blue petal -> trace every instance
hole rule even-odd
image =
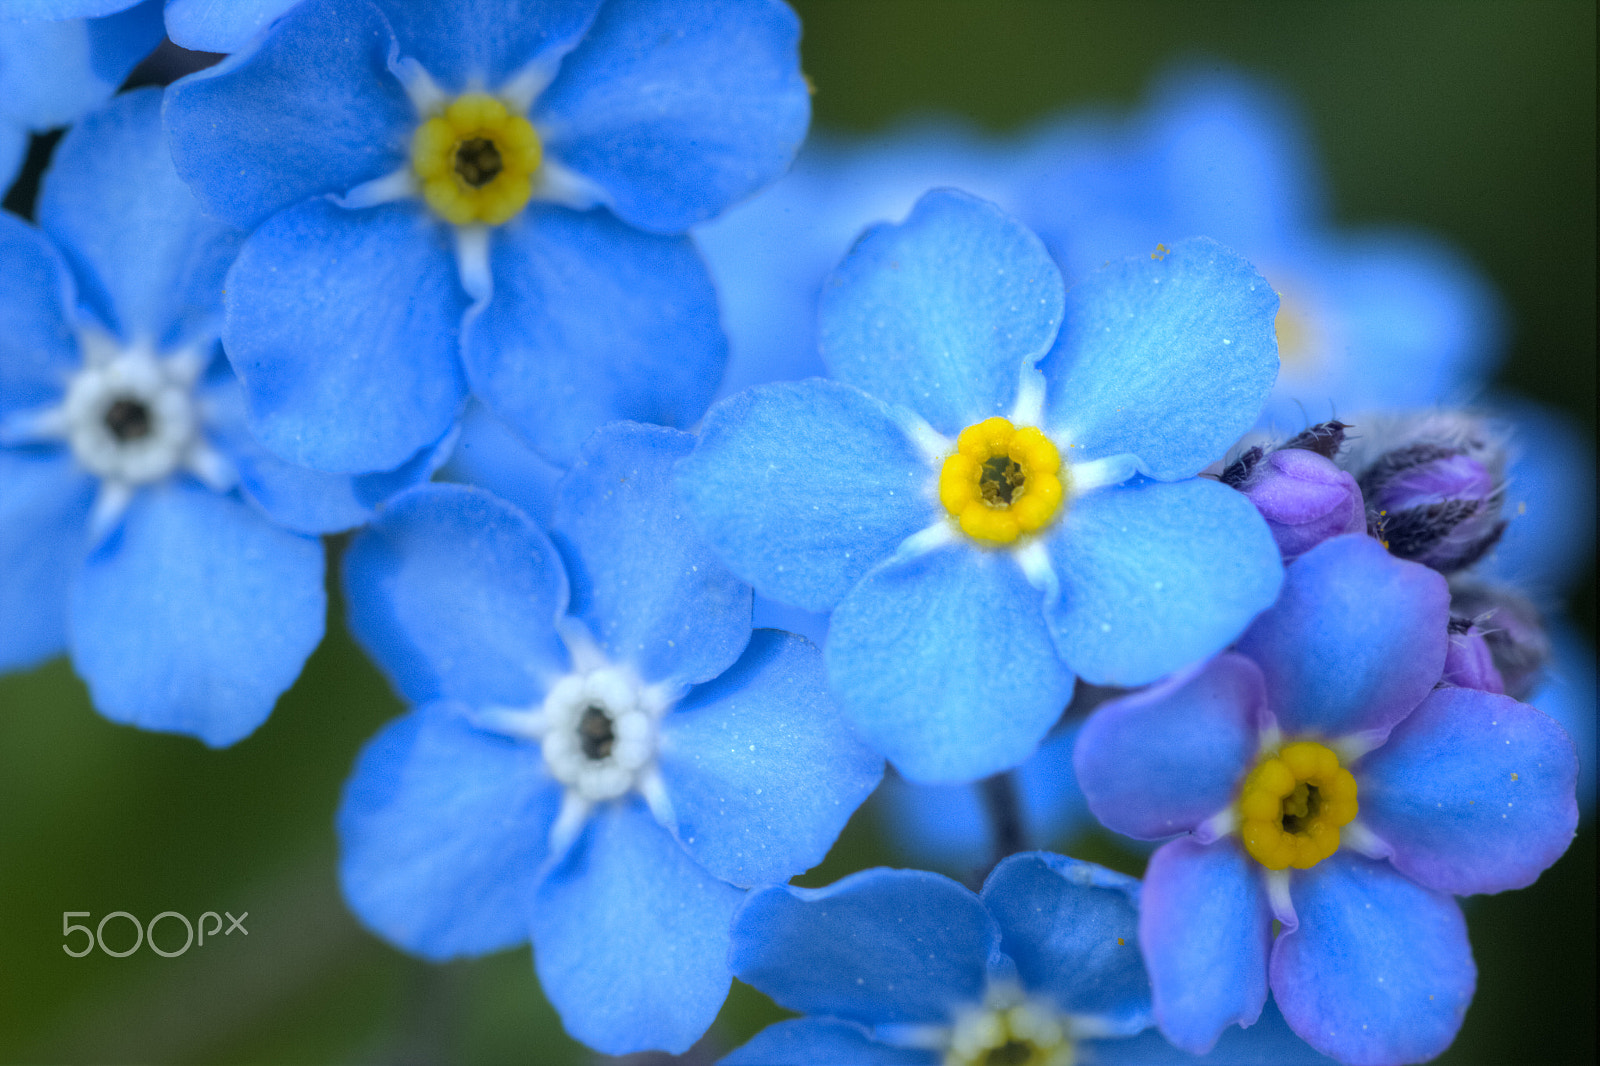
[[[812,380],[761,386],[718,403],[707,415],[694,453],[679,464],[679,492],[701,532],[736,573],[772,599],[813,611],[831,610],[867,571],[891,553],[905,538],[935,521],[937,505],[924,495],[935,474],[885,405],[844,384]]]
[[[468,302],[458,285],[445,231],[414,205],[402,204],[351,212],[318,199],[276,215],[248,238],[227,280],[224,344],[249,398],[257,438],[282,459],[330,472],[361,473],[395,468],[446,433],[459,413],[467,391],[457,354],[459,324]]]
[[[453,433],[425,448],[395,470],[353,476],[325,473],[287,463],[267,451],[249,431],[242,388],[226,369],[209,382],[203,397],[209,411],[208,434],[233,463],[245,494],[279,524],[297,532],[318,534],[337,532],[363,525],[372,519],[378,506],[398,492],[428,480],[454,442]]]
[[[140,491],[118,529],[90,555],[72,592],[71,645],[75,668],[88,684],[95,707],[112,720],[149,729],[193,735],[214,748],[229,745],[252,733],[268,716],[278,696],[293,682],[323,633],[326,598],[323,588],[324,554],[318,541],[280,530],[235,497],[220,496],[180,480]]]
[[[778,629],[804,636],[819,647],[825,646],[829,613],[807,611],[803,609],[779,604],[761,595],[753,596],[752,627]]]
[[[4,193],[12,184],[26,156],[30,140],[29,132],[20,125],[15,124],[6,116],[0,114],[0,194]]]
[[[503,949],[526,941],[538,870],[547,855],[546,843],[561,802],[561,789],[546,775],[538,747],[475,730],[465,720],[466,707],[432,702],[387,725],[365,746],[345,787],[337,822],[341,846],[339,873],[345,898],[364,924],[400,947],[435,961]]]
[[[953,436],[970,424],[1011,411],[1023,373],[1047,352],[1061,322],[1064,289],[1060,275],[1043,244],[1027,228],[990,203],[958,191],[941,189],[925,194],[902,225],[881,224],[868,230],[824,283],[817,317],[822,355],[833,375],[883,400],[912,409],[940,432]]]
[[[694,862],[636,801],[601,806],[568,854],[539,885],[532,921],[535,960],[541,986],[571,1035],[605,1054],[624,1054],[649,1048],[681,1053],[691,1046],[714,1020],[731,984],[728,962],[730,922],[745,893],[714,878]]]
[[[1152,1024],[1150,983],[1137,944],[1139,881],[1096,865],[1044,852],[1012,855],[999,864],[985,882],[980,896],[1002,929],[1002,950],[1015,961],[1021,982],[1029,991],[1047,993],[1064,1012],[1090,1017],[1110,1031],[1131,1035]]]
[[[1142,472],[1165,481],[1191,476],[1219,458],[1256,421],[1277,374],[1276,294],[1248,262],[1207,238],[1193,238],[1175,243],[1169,251],[1109,264],[1078,283],[1068,292],[1066,312],[1056,344],[1040,367],[1048,383],[1046,417],[1052,436],[1069,442],[1080,456],[1092,459],[1127,453],[1139,457]]]
[[[98,4],[94,15],[116,14],[88,19],[70,12],[71,5],[58,4],[61,14],[48,13],[49,0],[20,0],[8,4],[0,24],[0,112],[35,132],[68,124],[109,98],[133,69],[162,40],[161,0],[149,0],[137,6],[124,0]],[[70,20],[29,22],[30,18]]]
[[[1284,575],[1280,555],[1267,524],[1245,496],[1213,481],[1196,479],[1178,483],[1144,482],[1098,490],[1069,501],[1046,543],[1060,581],[1061,596],[1045,610],[1055,640],[1065,662],[1092,684],[1130,686],[1142,685],[1222,651],[1276,598]]]
[[[696,687],[663,722],[659,765],[676,822],[674,834],[690,855],[716,877],[740,885],[783,882],[821,862],[848,820],[883,776],[883,759],[860,744],[829,698],[820,652],[803,638],[773,630],[758,630],[738,663],[713,682]]]
[[[67,648],[67,606],[70,583],[86,548],[85,531],[97,483],[79,470],[69,454],[57,450],[0,448],[0,575],[0,673],[29,667]]]
[[[995,849],[994,832],[981,784],[920,785],[891,774],[875,794],[879,821],[895,850],[910,859],[908,865],[935,866],[953,874],[966,875],[992,861]],[[1028,847],[1050,847],[1075,834],[1089,815],[1071,763],[1078,730],[1075,726],[1054,732],[1041,743],[1036,753],[1011,773],[1022,815],[1023,841]]]
[[[600,0],[447,0],[423,4],[401,0],[373,0],[388,17],[403,54],[414,59],[444,87],[456,92],[483,86],[495,89],[530,62],[553,68],[562,56],[575,46],[593,20]]]
[[[229,0],[224,5],[211,0],[167,0],[165,10],[166,29],[173,42],[186,49],[217,53],[231,53],[241,50],[275,20],[296,4],[300,0]]]
[[[1213,1046],[1224,1029],[1233,1024],[1252,1025],[1260,1014],[1268,992],[1268,951],[1272,941],[1272,916],[1260,876],[1261,868],[1230,840],[1204,846],[1187,837],[1163,845],[1151,858],[1142,891],[1139,938],[1152,981],[1155,1013],[1162,1032],[1173,1044],[1193,1054],[1204,1054]]]
[[[1392,848],[1395,868],[1428,888],[1457,895],[1500,891],[1527,886],[1567,850],[1577,827],[1578,811],[1574,793],[1579,766],[1571,740],[1557,723],[1539,711],[1508,697],[1469,689],[1445,688],[1434,691],[1393,732],[1386,743],[1357,766],[1361,820]]]
[[[692,436],[658,426],[619,422],[596,432],[559,486],[552,529],[571,582],[571,613],[582,619],[612,661],[630,664],[644,681],[694,684],[715,678],[738,659],[750,637],[751,589],[729,574],[697,536],[674,497],[673,464],[693,448]]]
[[[767,1027],[735,1051],[719,1060],[717,1066],[865,1066],[937,1066],[943,1059],[937,1051],[893,1047],[872,1040],[855,1025],[830,1019],[799,1018],[783,1021]]]
[[[1158,839],[1191,830],[1229,806],[1237,782],[1248,769],[1258,748],[1258,727],[1266,704],[1262,674],[1248,658],[1224,653],[1197,674],[1109,702],[1092,713],[1080,731],[1074,761],[1077,777],[1091,810],[1107,828],[1141,839]]]
[[[1313,1047],[1346,1063],[1408,1063],[1428,1060],[1444,1051],[1454,1039],[1474,992],[1476,972],[1461,910],[1451,897],[1421,888],[1387,865],[1341,852],[1294,877],[1292,893],[1299,926],[1279,937],[1271,957],[1272,991],[1290,1027]]]
[[[1237,650],[1255,660],[1266,678],[1268,706],[1286,733],[1338,737],[1366,731],[1379,740],[1430,692],[1442,675],[1446,649],[1449,595],[1444,579],[1430,569],[1391,557],[1376,540],[1359,533],[1329,539],[1301,556],[1288,568],[1280,598],[1240,639]]]
[[[451,485],[428,485],[407,491],[390,502],[377,521],[352,541],[343,558],[348,627],[403,695],[415,703],[447,696],[476,707],[491,703],[523,708],[541,701],[550,684],[569,670],[566,652],[554,628],[567,603],[567,582],[557,553],[544,534],[513,507],[480,490]]]
[[[1567,415],[1551,408],[1501,397],[1495,399],[1494,410],[1510,417],[1513,451],[1507,472],[1506,529],[1483,569],[1541,595],[1554,596],[1576,582],[1591,564],[1595,544],[1596,500],[1592,491],[1574,491],[1574,486],[1596,485],[1596,452],[1592,435]]]
[[[988,960],[1000,949],[1000,929],[976,895],[948,878],[922,871],[876,868],[855,873],[823,889],[774,886],[752,892],[734,920],[729,962],[734,974],[789,1009],[872,1025],[887,1023],[949,1024],[954,1008],[983,1001]]]
[[[483,487],[516,506],[541,527],[547,528],[553,511],[556,487],[563,471],[543,460],[480,403],[471,402],[460,424],[460,432],[447,461],[438,472],[439,479]]]
[[[622,418],[686,428],[700,418],[714,393],[726,359],[726,342],[717,320],[716,296],[703,263],[689,239],[642,235],[604,211],[577,212],[535,204],[491,239],[491,265],[495,292],[487,307],[469,319],[462,350],[475,394],[554,463],[569,464],[588,435],[601,424]]]
[[[168,89],[164,115],[176,169],[213,216],[252,229],[275,212],[322,193],[339,193],[391,172],[406,161],[416,114],[403,88],[386,66],[394,38],[381,13],[363,0],[307,0],[287,15],[258,47],[179,81]]]
[[[1546,713],[1567,731],[1578,753],[1579,771],[1577,794],[1581,813],[1592,814],[1596,800],[1596,709],[1600,702],[1597,698],[1596,656],[1593,642],[1574,630],[1570,623],[1558,617],[1546,621],[1553,648],[1553,656],[1544,682],[1529,699],[1530,703]]]
[[[54,405],[59,402],[71,375],[81,363],[76,340],[65,316],[74,299],[71,276],[57,252],[40,232],[8,212],[0,212],[0,261],[5,267],[5,284],[0,287],[0,416]]]
[[[1156,1030],[1149,1031],[1132,1039],[1079,1042],[1084,1061],[1100,1066],[1336,1066],[1336,1062],[1313,1049],[1290,1030],[1273,1000],[1269,998],[1257,1023],[1245,1029],[1230,1027],[1223,1032],[1215,1047],[1205,1055],[1195,1056],[1171,1046]]]
[[[614,0],[603,7],[583,43],[563,61],[558,79],[535,104],[534,115],[553,158],[597,183],[607,194],[609,205],[630,224],[656,232],[682,232],[778,177],[790,163],[809,125],[809,91],[798,65],[799,20],[786,5],[771,0]]]
[[[11,0],[5,13],[7,19],[32,20],[40,19],[55,20],[96,18],[119,12],[134,5],[139,0]]]
[[[1070,701],[1074,679],[1057,654],[1039,608],[1041,593],[1029,584],[1009,552],[986,551],[961,544],[883,566],[866,577],[834,610],[826,654],[830,680],[842,707],[868,741],[886,754],[904,776],[913,781],[966,782],[1016,766],[1031,754]]]
[[[146,338],[165,351],[199,340],[210,343],[220,330],[223,278],[244,235],[208,218],[174,170],[160,125],[161,89],[147,88],[121,95],[70,130],[57,147],[41,188],[38,210],[40,226],[56,242],[75,271],[80,296],[103,322],[127,341]]]

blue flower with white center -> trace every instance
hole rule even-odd
[[[162,33],[160,0],[148,0],[144,3],[50,4],[42,0],[12,0],[0,12],[0,192],[10,186],[26,154],[29,134],[67,125],[108,100],[133,69],[161,40]],[[49,8],[90,8],[94,18],[58,16]]]
[[[228,0],[224,4],[212,0],[9,0],[5,16],[37,23],[52,21],[100,21],[138,7],[143,19],[155,29],[155,36],[145,48],[146,53],[160,40],[163,20],[166,34],[177,44],[188,49],[211,52],[231,52],[240,48],[300,0]]]
[[[809,101],[797,59],[798,21],[779,0],[307,0],[281,19],[251,48],[172,87],[166,112],[177,168],[214,215],[254,229],[229,277],[224,342],[247,391],[256,433],[276,454],[319,470],[361,471],[393,467],[440,437],[456,421],[469,390],[548,458],[565,466],[595,426],[620,418],[683,426],[698,420],[714,392],[727,355],[710,278],[685,230],[770,181],[786,167],[809,122]]]
[[[1244,496],[1197,474],[1254,421],[1274,375],[1273,294],[1249,265],[1210,241],[1197,240],[1107,268],[1068,292],[1038,238],[992,205],[952,189],[927,194],[904,223],[870,229],[828,281],[820,311],[822,355],[836,379],[764,385],[716,404],[678,478],[685,503],[723,559],[763,595],[811,611],[832,610],[826,654],[831,687],[856,725],[910,780],[969,781],[1021,763],[1060,716],[1077,675],[1095,684],[1141,685],[1224,648],[1276,595],[1283,569],[1267,526]]]
[[[728,990],[727,926],[748,885],[785,880],[820,861],[846,821],[882,777],[883,761],[857,741],[828,698],[820,653],[799,636],[750,628],[750,593],[702,546],[672,495],[671,465],[692,447],[692,437],[663,427],[619,424],[600,429],[559,486],[549,538],[515,508],[478,489],[453,485],[423,486],[397,498],[350,546],[345,575],[351,629],[415,708],[368,744],[347,787],[339,818],[344,894],[362,921],[387,939],[433,960],[482,953],[532,940],[541,984],[572,1035],[606,1053],[688,1048],[712,1021]]]
[[[382,498],[429,475],[436,460],[427,454],[401,470],[354,479],[293,468],[268,455],[247,433],[241,395],[217,347],[222,279],[243,234],[208,219],[173,170],[160,127],[161,92],[152,88],[120,96],[67,133],[42,184],[38,231],[9,215],[0,216],[0,266],[6,278],[0,308],[0,670],[24,667],[68,648],[98,710],[115,721],[194,735],[212,745],[232,744],[259,726],[321,637],[324,622],[323,551],[313,534],[359,525]]]
[[[1088,274],[1107,258],[1138,253],[1155,243],[1194,234],[1211,236],[1248,257],[1283,298],[1277,319],[1281,371],[1266,415],[1291,427],[1371,407],[1408,408],[1468,399],[1487,380],[1502,352],[1502,317],[1496,293],[1461,252],[1422,232],[1401,228],[1334,229],[1303,122],[1279,92],[1234,72],[1207,69],[1178,69],[1157,85],[1145,110],[1125,124],[1104,124],[1099,131],[1069,123],[1055,153],[1041,152],[1031,163],[1033,181],[1017,181],[1023,218],[1041,234],[1071,280]]]
[[[1169,1041],[1194,1053],[1205,1052],[1228,1025],[1253,1023],[1270,990],[1291,1027],[1311,1045],[1341,1061],[1366,1064],[1418,1062],[1441,1053],[1453,1040],[1473,994],[1476,971],[1456,895],[1528,886],[1565,851],[1575,831],[1577,760],[1567,734],[1545,714],[1503,695],[1439,684],[1446,658],[1450,598],[1443,578],[1425,567],[1393,558],[1371,537],[1356,533],[1324,541],[1290,565],[1280,600],[1251,626],[1236,648],[1198,670],[1102,707],[1082,727],[1075,756],[1078,779],[1092,811],[1109,828],[1147,841],[1180,835],[1157,850],[1146,873],[1138,938],[1153,982],[1155,1017]]]

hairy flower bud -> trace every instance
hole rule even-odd
[[[1369,531],[1384,543],[1391,553],[1449,574],[1472,565],[1494,546],[1506,528],[1501,509],[1505,493],[1504,477],[1505,455],[1502,444],[1485,421],[1460,412],[1436,412],[1399,419],[1375,420],[1342,465],[1355,474],[1366,503]]]
[[[1310,428],[1271,451],[1258,446],[1249,448],[1222,473],[1221,480],[1247,495],[1265,518],[1286,564],[1328,538],[1365,529],[1367,522],[1361,493],[1354,478],[1331,462],[1342,444],[1344,424],[1330,421]]]
[[[1484,630],[1474,620],[1452,617],[1449,626],[1450,633],[1442,681],[1447,684],[1501,694],[1505,691],[1504,682],[1496,665]]]
[[[1551,646],[1540,611],[1525,597],[1508,587],[1465,577],[1452,580],[1452,617],[1471,619],[1492,658],[1494,668],[1502,679],[1504,694],[1524,701],[1538,688],[1551,653]],[[1451,664],[1447,661],[1446,680],[1450,680]],[[1466,687],[1486,687],[1453,681]],[[1452,655],[1457,636],[1452,634]]]

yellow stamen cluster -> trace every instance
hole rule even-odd
[[[945,460],[939,480],[940,499],[950,516],[974,539],[999,544],[1010,544],[1023,534],[1043,528],[1059,510],[1064,494],[1058,448],[1037,428],[1029,426],[1018,428],[1005,418],[993,417],[964,429],[957,438],[957,450]]]
[[[1333,854],[1340,845],[1340,828],[1350,823],[1357,814],[1357,784],[1351,772],[1341,767],[1334,752],[1317,742],[1301,741],[1284,746],[1276,755],[1264,757],[1246,778],[1238,802],[1241,838],[1247,851],[1269,870],[1307,869]]]
[[[412,166],[421,183],[423,196],[436,213],[455,225],[484,224],[497,225],[508,221],[523,209],[532,195],[532,178],[542,162],[542,144],[527,118],[509,111],[502,101],[482,93],[466,93],[454,99],[441,113],[419,124],[412,141]]]

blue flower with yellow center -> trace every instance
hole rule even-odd
[[[399,496],[348,550],[345,576],[351,629],[415,708],[373,738],[352,774],[339,815],[342,884],[353,911],[385,938],[432,959],[481,954],[532,940],[541,986],[572,1035],[606,1053],[689,1048],[713,1020],[729,988],[728,928],[748,886],[788,879],[821,861],[844,824],[881,778],[883,760],[855,738],[828,696],[820,652],[799,636],[751,627],[751,590],[726,571],[696,536],[674,497],[670,472],[693,438],[664,427],[618,424],[599,430],[557,489],[549,537],[515,508],[479,489],[432,484]]]
[[[1168,1040],[1196,1054],[1205,1052],[1228,1025],[1253,1023],[1270,989],[1290,1026],[1315,1048],[1344,1062],[1404,1063],[1436,1057],[1452,1042],[1472,997],[1476,972],[1456,896],[1525,887],[1566,850],[1577,824],[1575,752],[1567,734],[1545,714],[1503,695],[1440,683],[1446,661],[1450,599],[1444,578],[1420,565],[1396,559],[1363,533],[1325,540],[1290,564],[1280,600],[1252,624],[1236,648],[1201,668],[1100,708],[1082,727],[1073,762],[1089,807],[1108,828],[1148,841],[1180,835],[1156,851],[1146,872],[1139,936],[1153,984],[1155,1017]]]
[[[1213,481],[1194,478],[1254,421],[1276,371],[1272,324],[1277,299],[1248,264],[1210,241],[1195,240],[1108,267],[1065,294],[1059,273],[1037,237],[992,205],[952,189],[926,194],[903,224],[870,229],[827,282],[819,312],[822,355],[835,379],[764,385],[720,402],[708,415],[694,454],[680,466],[679,487],[700,528],[731,568],[771,599],[813,611],[832,610],[826,655],[832,688],[857,725],[913,781],[967,781],[1016,765],[1030,754],[1069,702],[1075,674],[1095,684],[1142,685],[1224,648],[1276,594],[1283,570],[1269,531],[1245,497]]]
[[[229,277],[224,344],[244,384],[259,437],[280,456],[321,470],[360,471],[392,467],[438,439],[458,417],[469,390],[548,457],[565,464],[596,425],[619,418],[685,426],[698,418],[714,393],[727,354],[710,279],[685,230],[775,177],[788,164],[809,120],[809,98],[797,64],[798,20],[777,0],[306,0],[235,57],[173,86],[166,112],[177,168],[214,215],[254,230]]]
[[[218,348],[222,278],[244,234],[208,219],[173,169],[160,126],[161,92],[149,88],[121,96],[87,117],[61,141],[42,186],[37,230],[6,214],[0,220],[0,498],[0,669],[22,668],[68,648],[98,710],[118,722],[193,735],[212,745],[231,744],[257,728],[295,677],[324,630],[323,552],[314,535],[361,525],[386,496],[429,476],[437,457],[429,452],[399,470],[354,478],[291,467],[267,453],[247,430],[242,395]]]

